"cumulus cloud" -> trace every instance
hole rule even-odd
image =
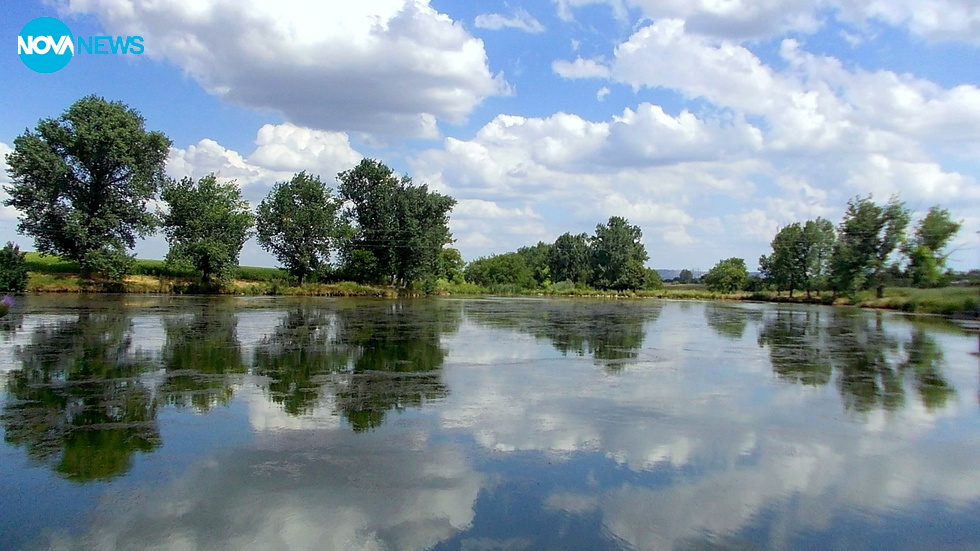
[[[481,28],[491,30],[499,30],[507,28],[511,28],[534,34],[542,33],[546,30],[543,25],[523,8],[518,8],[511,17],[495,13],[484,14],[478,15],[475,19],[474,24],[477,28]]]
[[[485,47],[459,24],[429,6],[427,0],[391,0],[363,3],[286,3],[269,0],[208,0],[191,4],[177,0],[133,4],[124,0],[68,0],[63,9],[70,14],[95,14],[111,33],[144,35],[147,56],[175,63],[213,94],[246,106],[275,109],[296,125],[328,130],[357,130],[383,134],[437,137],[437,121],[460,123],[487,97],[509,93],[509,87],[500,77],[490,74]]]
[[[351,145],[346,133],[320,131],[285,123],[278,125],[266,124],[258,130],[255,141],[256,149],[246,157],[240,152],[228,149],[211,139],[206,138],[184,148],[171,148],[167,162],[167,171],[173,178],[190,177],[196,179],[213,172],[223,179],[237,181],[251,201],[261,199],[274,182],[290,179],[296,172],[304,170],[321,177],[328,185],[332,185],[336,174],[355,165],[363,157]]]

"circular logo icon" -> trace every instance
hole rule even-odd
[[[22,29],[18,37],[18,54],[25,65],[36,72],[43,73],[52,73],[59,70],[68,64],[74,54],[74,38],[68,27],[60,20],[50,17],[39,17],[27,23]]]

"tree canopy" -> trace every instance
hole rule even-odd
[[[164,184],[162,198],[167,203],[169,211],[163,215],[163,225],[170,247],[166,259],[168,263],[191,266],[201,272],[203,282],[227,280],[238,265],[238,257],[254,223],[254,218],[250,211],[248,203],[242,199],[240,190],[235,182],[220,183],[212,173],[196,183],[191,179],[171,180]]]
[[[639,226],[630,225],[625,218],[615,216],[610,218],[606,224],[597,225],[592,244],[593,264],[592,268],[593,284],[599,288],[620,290],[627,289],[639,289],[645,287],[646,274],[644,264],[649,258],[641,239],[642,232]]]
[[[434,280],[442,248],[452,242],[448,226],[449,214],[456,202],[453,198],[428,190],[426,185],[415,186],[409,176],[397,177],[390,168],[377,160],[363,159],[356,167],[338,174],[340,197],[351,205],[344,215],[353,229],[341,248],[346,274],[361,281],[405,285],[417,280]]]
[[[147,209],[146,202],[155,197],[164,179],[164,165],[171,142],[163,133],[145,130],[143,116],[120,102],[110,102],[96,96],[87,96],[74,103],[58,119],[42,119],[35,128],[14,139],[14,150],[6,158],[13,184],[4,188],[11,196],[3,203],[20,211],[18,232],[34,237],[36,250],[41,253],[54,254],[79,262],[83,277],[98,272],[117,279],[126,272],[132,260],[127,251],[135,246],[136,239],[150,234],[155,226],[155,218]]]
[[[852,292],[858,290],[876,288],[879,296],[882,294],[890,255],[904,240],[904,232],[910,220],[910,214],[904,204],[893,196],[885,206],[875,204],[870,195],[866,197],[855,197],[848,202],[848,207],[838,231],[838,238],[831,261],[832,279],[835,290],[842,292]]]
[[[941,284],[943,277],[943,271],[948,254],[944,252],[949,242],[960,230],[962,223],[953,221],[948,210],[941,208],[937,205],[930,208],[926,216],[916,225],[913,236],[903,246],[903,250],[909,258],[908,273],[915,285],[923,287],[931,287]]]
[[[724,292],[732,292],[740,290],[744,288],[748,280],[748,274],[744,259],[732,257],[718,262],[714,267],[712,267],[704,277],[704,280],[710,290]]]
[[[823,285],[829,269],[829,262],[833,249],[835,238],[833,224],[821,217],[804,223],[793,223],[781,229],[771,242],[773,252],[769,255],[760,257],[760,269],[766,280],[780,289],[789,291],[791,297],[794,290],[805,290],[808,296]]]
[[[310,277],[329,265],[331,251],[337,247],[342,230],[339,220],[340,201],[332,196],[330,189],[317,177],[301,171],[288,181],[276,183],[270,192],[257,208],[256,226],[258,242],[263,248],[272,253],[301,286]]]

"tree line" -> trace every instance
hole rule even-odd
[[[621,291],[658,288],[662,286],[661,278],[656,271],[645,266],[649,256],[641,240],[642,232],[639,226],[631,225],[625,218],[613,216],[604,224],[598,224],[593,235],[564,233],[552,243],[540,242],[533,246],[522,247],[513,252],[479,258],[465,266],[465,280],[495,290],[517,290],[541,287],[546,288],[558,283]]]
[[[275,257],[297,283],[340,280],[405,287],[420,284],[428,292],[441,279],[453,283],[472,282],[494,290],[515,291],[560,285],[621,291],[661,288],[660,274],[644,265],[649,256],[641,240],[643,231],[617,215],[596,226],[593,235],[564,233],[552,243],[543,242],[466,263],[453,247],[447,221],[456,200],[398,175],[379,160],[363,159],[356,167],[338,174],[338,189],[330,189],[318,176],[303,172],[275,185],[253,213],[235,182],[221,182],[213,173],[198,180],[167,178],[163,169],[171,141],[160,132],[146,130],[143,116],[124,104],[89,95],[73,104],[58,118],[46,119],[14,140],[14,149],[6,158],[12,180],[5,205],[19,209],[18,232],[34,237],[36,251],[77,261],[83,278],[98,274],[117,281],[132,267],[135,241],[161,229],[169,244],[166,263],[196,270],[205,286],[221,286],[231,278],[244,243],[252,236]],[[762,278],[750,278],[743,258],[728,258],[715,265],[701,279],[711,290],[727,292],[770,288],[791,293],[831,290],[842,295],[875,288],[880,296],[884,286],[903,279],[922,288],[948,283],[949,273],[944,271],[948,245],[961,226],[946,210],[935,205],[907,236],[911,212],[896,198],[881,206],[869,196],[852,198],[839,227],[822,218],[782,227],[771,242],[772,252],[758,259]],[[27,285],[22,253],[11,243],[0,255],[6,287]],[[147,204],[159,198],[165,207],[152,212]],[[684,269],[679,280],[693,283],[693,273]]]
[[[288,181],[278,182],[253,213],[235,182],[222,182],[213,174],[197,180],[167,178],[163,169],[171,141],[160,132],[145,130],[142,115],[123,104],[88,95],[75,103],[57,119],[46,119],[14,140],[14,149],[6,158],[13,184],[5,188],[11,196],[4,203],[20,210],[18,232],[34,237],[37,251],[77,261],[83,278],[98,274],[116,281],[128,272],[135,258],[129,252],[137,241],[161,228],[169,244],[166,263],[197,270],[204,285],[221,285],[231,278],[244,243],[254,235],[262,247],[274,255],[296,281],[343,279],[358,282],[405,286],[414,282],[434,283],[446,261],[444,247],[452,242],[447,220],[456,200],[413,183],[409,176],[398,176],[379,160],[363,159],[357,166],[339,174],[336,194],[314,175],[302,171]],[[159,197],[165,207],[152,212],[147,204]],[[8,256],[22,257],[12,246]]]

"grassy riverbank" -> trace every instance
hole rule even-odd
[[[288,273],[280,269],[260,267],[239,267],[232,282],[220,289],[201,289],[193,272],[175,269],[158,260],[137,260],[130,275],[121,282],[93,281],[79,278],[77,263],[28,252],[27,261],[30,274],[27,292],[106,292],[180,294],[203,292],[240,295],[331,296],[367,296],[392,298],[406,294],[422,294],[392,287],[365,285],[352,282],[310,283],[299,286],[288,284]],[[962,314],[977,315],[980,308],[980,287],[950,287],[934,289],[886,288],[883,299],[876,298],[873,291],[866,292],[852,300],[827,293],[818,293],[809,298],[798,292],[792,297],[771,291],[723,293],[708,290],[705,286],[696,284],[669,284],[660,289],[622,292],[602,291],[565,282],[534,290],[512,288],[490,289],[467,283],[458,284],[440,280],[431,292],[438,296],[480,296],[484,295],[649,298],[700,300],[740,300],[845,305],[947,315]]]

